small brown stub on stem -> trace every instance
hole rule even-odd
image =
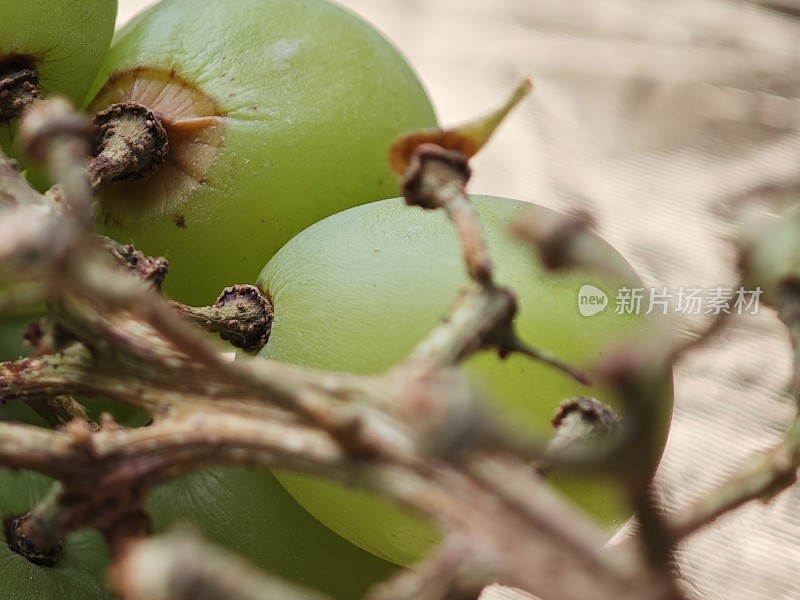
[[[257,352],[268,342],[274,315],[272,303],[258,287],[247,284],[239,284],[225,288],[219,296],[214,305],[203,307],[192,307],[177,303],[172,303],[173,307],[195,324],[210,333],[216,333],[222,339],[247,352]]]
[[[514,225],[513,230],[516,236],[533,245],[537,248],[541,262],[546,269],[555,270],[573,268],[580,265],[575,258],[576,239],[588,232],[592,232],[596,225],[595,221],[592,215],[584,211],[573,211],[553,219],[544,220],[532,217],[522,220]]]
[[[220,329],[219,334],[222,339],[247,352],[254,352],[259,350],[267,343],[269,336],[274,313],[272,305],[263,293],[257,287],[250,285],[236,285],[224,289],[214,306],[225,314],[229,314],[232,318],[224,320],[226,327]]]
[[[38,85],[40,76],[35,68],[36,61],[33,57],[22,55],[13,55],[0,58],[0,124],[8,122],[20,116],[22,112],[40,96]]]
[[[424,144],[416,148],[412,155],[402,181],[403,192],[407,203],[430,209],[445,208],[447,203],[443,201],[443,191],[455,186],[459,191],[463,191],[471,175],[471,170],[466,156],[458,151],[448,150],[433,144]]]
[[[152,284],[155,289],[160,290],[169,268],[169,263],[165,257],[151,257],[138,250],[131,244],[124,245],[108,237],[101,237],[101,242],[103,246],[116,260],[120,266],[130,270],[143,280]]]
[[[40,566],[53,567],[58,563],[63,551],[63,542],[59,542],[50,548],[40,548],[26,535],[24,526],[31,513],[27,513],[16,517],[12,516],[5,519],[4,524],[4,531],[7,543],[14,552],[22,556],[32,563]]]
[[[136,182],[146,180],[165,160],[170,147],[166,131],[159,118],[145,106],[134,102],[127,101],[114,104],[95,115],[93,122],[94,132],[91,140],[93,158],[88,166],[91,183],[95,187],[104,182]]]
[[[554,429],[562,432],[570,426],[569,421],[573,419],[586,425],[587,433],[583,438],[588,438],[590,433],[595,436],[604,436],[616,431],[620,423],[619,419],[610,408],[597,400],[589,397],[575,397],[563,401],[559,407],[551,422]]]
[[[547,475],[556,463],[569,456],[578,456],[598,445],[608,444],[621,433],[622,421],[610,408],[594,398],[586,397],[577,397],[563,400],[551,422],[556,434],[549,443],[544,457],[535,465],[538,473],[543,476]]]

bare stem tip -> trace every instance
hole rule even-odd
[[[144,180],[157,170],[165,160],[169,150],[169,143],[166,131],[162,122],[155,114],[143,105],[133,102],[121,102],[110,106],[96,114],[93,121],[94,133],[92,137],[92,157],[89,167],[90,178],[93,188],[105,182],[135,182]]]

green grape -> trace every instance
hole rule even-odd
[[[109,562],[108,550],[102,536],[94,530],[82,530],[68,536],[59,560],[54,567],[38,565],[12,550],[5,540],[0,545],[0,580],[2,584],[1,597],[18,600],[63,600],[69,598],[93,600],[109,598],[104,586],[105,570]],[[46,496],[54,480],[34,472],[24,471],[15,472],[6,468],[0,468],[0,514],[4,521],[9,517],[23,514],[35,507],[38,502]]]
[[[110,598],[105,586],[105,572],[110,560],[107,547],[100,533],[88,529],[74,532],[67,537],[61,554],[55,566],[36,565],[9,547],[7,519],[27,513],[46,497],[55,481],[42,474],[26,470],[16,471],[0,466],[0,519],[3,523],[4,534],[0,547],[0,597],[17,600],[56,600],[73,599],[102,600]],[[14,421],[45,427],[45,422],[29,407],[21,401],[11,401],[0,406],[0,421]]]
[[[441,211],[432,212],[405,206],[402,199],[391,199],[350,209],[321,221],[297,235],[268,262],[257,281],[274,303],[275,316],[270,339],[260,356],[328,370],[369,374],[382,372],[402,360],[443,317],[467,278],[456,233]],[[535,261],[529,248],[511,238],[507,226],[527,211],[537,211],[540,216],[552,216],[552,211],[519,201],[492,197],[474,197],[495,267],[497,282],[515,291],[520,307],[514,326],[525,342],[550,350],[574,366],[595,362],[614,344],[647,332],[654,323],[642,314],[616,314],[612,308],[616,290],[615,283],[596,273],[583,272],[560,275],[545,272]],[[315,517],[352,542],[395,563],[408,564],[418,559],[438,537],[432,527],[372,496],[300,474],[279,471],[278,478]],[[501,360],[495,353],[482,353],[466,361],[465,372],[487,395],[493,413],[510,426],[544,438],[552,435],[551,419],[562,399],[588,395],[614,407],[614,393],[600,386],[585,387],[554,368],[517,355]],[[620,490],[604,481],[558,475],[564,493],[610,528],[620,525],[631,513]],[[609,308],[592,316],[582,316],[577,302],[583,285],[595,286],[609,297]],[[608,246],[608,257],[633,280],[639,280],[625,260]],[[659,452],[665,441],[670,414],[664,412],[664,435],[651,441]],[[671,377],[666,372],[663,393],[671,398]]]
[[[230,549],[264,570],[293,582],[322,592],[336,600],[356,600],[363,597],[369,587],[385,579],[397,570],[396,566],[379,558],[344,540],[315,519],[294,500],[267,469],[234,467],[206,470],[186,476],[158,487],[151,495],[147,506],[153,517],[156,531],[163,531],[176,522],[189,522],[198,527],[206,539]]]
[[[96,162],[92,172],[99,183],[97,222],[99,231],[152,255],[165,255],[170,261],[170,273],[164,284],[165,293],[188,304],[211,304],[224,286],[254,280],[265,260],[298,231],[320,219],[347,207],[396,195],[399,185],[386,160],[390,143],[404,131],[435,126],[435,115],[424,89],[402,56],[366,22],[326,0],[232,0],[202,3],[191,0],[163,0],[135,18],[118,32],[94,88],[90,111],[97,112],[121,102],[134,102],[149,109],[147,137],[159,149],[167,139],[167,154],[148,150],[145,172],[120,174],[108,165],[118,165],[117,154]]]
[[[77,107],[81,106],[112,39],[117,11],[117,0],[26,0],[23,4],[9,0],[0,0],[0,81],[0,102],[0,149],[14,158],[21,159],[13,143],[17,127],[16,122],[17,111],[13,106],[14,95],[1,96],[3,90],[14,93],[16,88],[11,88],[12,78],[19,77],[33,85],[37,82],[40,97],[57,95],[66,97]]]

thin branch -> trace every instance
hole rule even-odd
[[[86,226],[86,209],[92,195],[85,190],[85,157],[78,159],[79,128],[62,112],[42,109],[27,131],[29,145],[61,179],[69,210],[40,210],[35,226],[26,221],[34,207],[15,201],[0,221],[0,230],[17,235],[0,239],[0,256],[33,266],[52,298],[53,318],[73,338],[60,351],[0,366],[0,397],[36,398],[59,393],[91,391],[148,409],[155,418],[153,426],[127,430],[107,422],[98,432],[77,418],[59,432],[0,422],[0,465],[38,470],[62,482],[55,499],[34,510],[29,526],[50,541],[80,527],[93,526],[103,532],[117,555],[148,529],[143,503],[152,486],[192,470],[220,464],[248,464],[293,469],[353,485],[389,499],[435,522],[448,536],[441,564],[453,566],[439,590],[443,594],[496,580],[533,591],[546,600],[666,600],[674,597],[667,578],[653,572],[637,551],[604,552],[600,530],[556,496],[523,461],[497,449],[503,430],[483,421],[474,392],[451,366],[473,352],[491,345],[504,352],[520,350],[510,329],[513,302],[508,292],[495,288],[480,224],[464,190],[468,168],[463,158],[429,146],[415,150],[418,177],[406,187],[409,196],[446,210],[460,235],[468,270],[478,289],[451,313],[453,326],[435,331],[412,358],[384,375],[371,377],[321,372],[260,359],[227,361],[216,346],[192,329],[156,291],[107,261],[107,253]],[[639,362],[607,369],[607,380],[617,385],[629,402],[640,401],[654,380]],[[629,460],[639,482],[649,483],[652,454],[645,452]],[[653,432],[646,414],[633,411],[633,422]],[[453,561],[452,548],[470,548]],[[652,409],[650,398],[638,410]],[[477,327],[466,336],[467,323]]]

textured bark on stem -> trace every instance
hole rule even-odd
[[[492,278],[492,265],[477,213],[466,193],[465,187],[472,173],[466,156],[457,151],[447,150],[434,144],[424,143],[415,149],[403,178],[403,193],[408,204],[428,209],[444,208],[455,227],[460,237],[468,273],[473,280],[485,284],[490,283]]]
[[[168,273],[169,263],[165,257],[151,257],[138,250],[132,244],[122,244],[105,236],[100,236],[101,244],[117,261],[120,265],[135,273],[141,279],[152,284],[155,289],[160,290],[162,284]]]

